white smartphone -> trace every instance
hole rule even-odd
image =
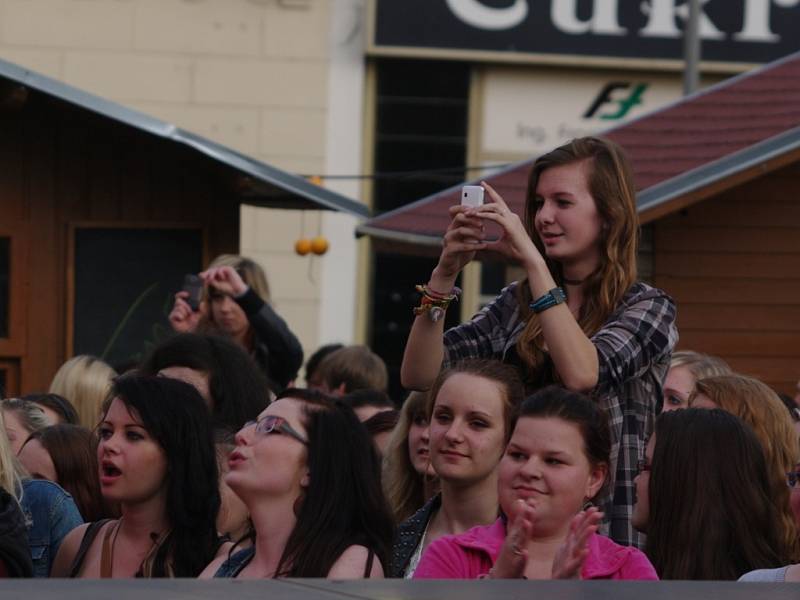
[[[484,195],[485,189],[481,186],[468,185],[462,187],[461,198],[461,205],[471,207],[478,207],[484,205]]]

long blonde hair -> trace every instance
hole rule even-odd
[[[22,488],[19,474],[20,468],[19,464],[11,449],[5,430],[3,411],[0,409],[0,486],[7,492],[19,500],[22,495]]]
[[[412,392],[405,401],[400,411],[400,417],[390,439],[383,462],[383,471],[382,480],[385,495],[396,523],[401,523],[415,513],[425,502],[425,475],[420,475],[415,469],[409,456],[408,436],[412,424],[421,419],[427,421],[427,392]]]
[[[800,445],[790,416],[777,394],[765,384],[754,378],[736,374],[703,378],[696,383],[694,392],[690,395],[689,404],[690,408],[697,395],[702,394],[709,398],[718,407],[736,416],[751,427],[762,445],[767,463],[772,498],[781,515],[785,546],[791,553],[791,562],[800,561],[800,540],[796,523],[790,505],[790,491],[786,479],[786,473],[792,471],[800,458]]]
[[[537,208],[537,187],[540,176],[547,169],[589,160],[591,167],[587,184],[602,222],[600,261],[597,269],[585,281],[584,299],[577,322],[585,334],[590,337],[602,327],[637,277],[636,257],[639,233],[635,199],[635,190],[629,164],[621,148],[611,141],[593,137],[585,137],[576,139],[538,158],[531,169],[527,190],[525,212],[525,224],[528,234],[542,255],[546,256],[543,244],[536,233],[534,222]],[[543,332],[539,318],[528,308],[532,298],[527,281],[522,281],[517,289],[521,317],[527,321],[525,328],[517,343],[517,352],[527,366],[536,369],[542,366],[545,357]],[[546,257],[549,269],[558,285],[563,283],[562,265]]]
[[[109,365],[100,359],[92,356],[84,355],[78,355],[64,363],[56,373],[51,383],[49,392],[61,395],[74,405],[79,416],[79,420],[81,425],[91,430],[95,428],[99,421],[102,405],[111,388],[113,378],[117,376],[116,371]]]

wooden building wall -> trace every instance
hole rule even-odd
[[[0,363],[18,367],[18,388],[24,392],[46,390],[54,372],[67,357],[69,262],[69,234],[71,224],[101,223],[113,226],[137,226],[198,225],[204,227],[204,260],[223,252],[237,253],[239,237],[239,205],[226,183],[231,177],[218,164],[175,144],[43,96],[31,95],[23,108],[0,111],[0,235],[12,236],[12,327],[16,328],[10,340],[0,340]]]
[[[793,395],[800,373],[800,163],[796,163],[654,222],[654,284],[670,293],[677,302],[680,339],[678,349],[694,350],[721,356],[737,371],[758,377],[779,391]]]

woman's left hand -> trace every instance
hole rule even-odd
[[[489,574],[489,578],[497,579],[522,578],[528,561],[528,554],[527,545],[532,535],[535,517],[535,508],[521,499],[515,502],[514,514],[509,516],[506,538],[495,563]]]
[[[237,297],[242,295],[247,292],[248,287],[234,268],[229,266],[222,266],[220,267],[212,267],[199,274],[206,285],[211,285],[220,292],[230,296]]]
[[[590,538],[597,530],[603,514],[597,507],[591,507],[573,517],[566,539],[557,551],[553,562],[552,573],[552,579],[579,579],[581,570],[588,554],[588,542]]]
[[[486,250],[497,252],[525,266],[543,258],[541,254],[532,241],[519,216],[511,210],[500,195],[488,183],[481,182],[492,201],[479,207],[475,211],[473,215],[496,223],[502,228],[502,234],[499,240],[486,243]]]

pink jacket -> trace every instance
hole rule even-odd
[[[432,542],[423,555],[414,574],[414,578],[445,579],[474,579],[486,574],[494,564],[505,540],[506,528],[503,519],[498,519],[493,525],[475,527],[460,535],[445,536]],[[658,580],[658,576],[648,558],[638,549],[619,545],[608,538],[594,534],[589,541],[589,552],[581,572],[582,579]]]

